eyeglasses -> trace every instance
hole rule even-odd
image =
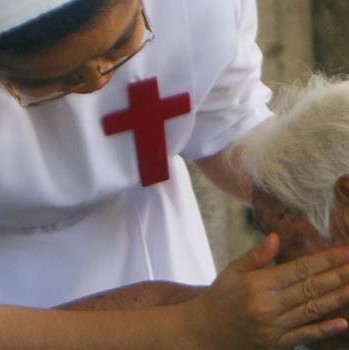
[[[39,106],[48,102],[54,101],[64,97],[72,93],[81,87],[85,86],[85,84],[93,83],[95,81],[87,80],[78,83],[67,90],[67,91],[54,93],[48,96],[38,98],[29,96],[21,92],[11,85],[8,81],[4,83],[5,86],[9,92],[16,101],[24,108]],[[99,65],[96,65],[96,81],[102,77],[114,72],[129,61],[147,46],[148,44],[154,40],[155,36],[149,17],[147,15],[143,5],[142,6],[141,13],[145,28],[146,29],[144,35],[142,42],[138,48],[133,52],[117,61],[114,65],[103,71]]]

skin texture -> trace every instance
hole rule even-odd
[[[301,293],[305,272],[296,267],[309,265],[306,274],[330,290],[333,286],[327,285],[328,273],[320,273],[327,271],[332,266],[339,267],[349,259],[347,249],[338,249],[331,252],[325,252],[322,258],[302,259],[294,266],[294,262],[276,268],[259,270],[271,262],[277,254],[280,242],[276,235],[271,235],[263,245],[254,249],[225,270],[211,287],[194,287],[165,283],[145,283],[127,287],[84,299],[57,307],[61,310],[89,311],[136,310],[147,310],[151,307],[166,307],[176,304],[185,316],[186,332],[182,332],[183,343],[175,349],[228,349],[226,344],[232,344],[230,349],[287,349],[295,344],[307,331],[316,335],[316,330],[312,326],[304,333],[296,326],[303,323],[304,310],[299,304],[308,299]],[[346,328],[346,323],[340,320],[325,322],[321,328],[322,336],[334,334]],[[318,316],[308,312],[307,320],[315,320]],[[342,302],[349,302],[344,296],[349,294],[347,288],[342,294]],[[325,305],[332,305],[326,296],[321,302]],[[234,305],[234,313],[225,312]],[[234,290],[234,293],[227,293],[227,290]]]
[[[138,310],[150,307],[169,305],[174,305],[191,300],[198,296],[205,291],[208,287],[198,287],[188,286],[167,282],[145,282],[113,290],[107,291],[58,306],[54,309],[64,310],[91,311],[131,310]]]
[[[312,342],[347,330],[348,324],[343,318],[334,318],[328,321],[316,321],[349,303],[349,292],[345,282],[341,278],[349,261],[349,248],[339,248],[312,256],[303,257],[277,267],[269,267],[278,254],[280,242],[278,236],[272,234],[262,246],[257,247],[227,268],[210,287],[196,292],[186,286],[177,286],[172,290],[163,285],[135,286],[91,299],[91,304],[87,305],[86,300],[77,302],[70,310],[43,310],[0,305],[0,349],[84,349],[116,349],[129,350],[162,349],[225,350],[229,347],[234,350],[262,350],[287,349],[299,343]],[[66,82],[81,74],[88,77],[84,86],[75,92],[86,93],[102,88],[111,77],[94,79],[97,65],[109,65],[133,51],[140,43],[144,27],[140,16],[134,35],[118,53],[109,52],[110,46],[118,39],[134,16],[140,12],[140,1],[130,0],[122,7],[117,6],[103,14],[93,27],[72,35],[49,49],[28,57],[0,57],[1,77],[6,80],[22,78],[43,79],[60,77],[57,83],[31,92],[36,95],[46,94],[67,89]],[[208,168],[213,182],[228,193],[237,194],[242,187],[249,194],[250,182],[245,187],[240,185],[247,181],[238,169],[240,150],[233,155],[236,173],[227,167],[221,155],[200,163],[203,169]],[[321,285],[323,289],[315,296],[306,295],[303,287],[307,280]],[[317,304],[323,306],[320,314],[315,312]]]
[[[335,197],[335,201],[331,216],[331,242],[323,239],[309,221],[306,216],[294,208],[290,208],[272,195],[256,189],[253,192],[252,200],[255,222],[264,233],[275,232],[280,232],[280,236],[281,244],[279,253],[276,260],[279,263],[287,262],[306,255],[313,254],[324,251],[334,246],[347,246],[349,242],[349,177],[346,175],[338,179],[334,189]],[[316,349],[326,350],[334,349],[343,350],[349,348],[349,332],[345,332],[344,337],[337,337],[333,339],[329,339],[318,344]],[[347,318],[349,314],[349,309],[346,307],[335,315],[342,315]],[[344,271],[340,279],[349,282],[349,268],[348,271]],[[314,294],[319,286],[311,285],[309,292]]]
[[[281,243],[280,250],[276,260],[279,263],[290,261],[302,256],[315,253],[319,251],[323,251],[329,248],[330,244],[320,237],[315,228],[309,222],[306,216],[295,209],[288,207],[272,195],[264,192],[255,190],[253,193],[252,201],[254,222],[262,232],[266,234],[273,232],[279,232]]]

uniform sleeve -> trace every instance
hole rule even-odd
[[[211,90],[199,108],[196,117],[196,124],[191,138],[182,155],[189,160],[204,158],[215,154],[229,145],[235,142],[249,130],[273,114],[266,106],[271,97],[271,92],[261,81],[262,54],[256,42],[257,28],[257,8],[255,0],[236,1],[237,45],[237,53],[234,59],[219,77]]]

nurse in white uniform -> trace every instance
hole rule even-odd
[[[83,348],[140,349],[170,349],[174,339],[183,338],[182,349],[226,349],[226,330],[233,349],[247,341],[244,332],[236,332],[233,314],[237,303],[229,300],[231,311],[217,304],[240,285],[214,289],[194,286],[210,285],[216,276],[210,251],[184,160],[196,160],[206,174],[222,188],[248,202],[249,183],[224,164],[222,152],[238,142],[239,137],[272,115],[267,106],[271,93],[260,81],[261,55],[255,43],[256,27],[256,6],[253,0],[221,0],[218,5],[208,0],[122,1],[52,0],[0,0],[0,76],[3,87],[0,92],[0,304],[0,321],[4,316],[8,322],[0,333],[0,348],[49,348],[48,343],[59,349]],[[132,313],[111,311],[105,313],[43,310],[101,292],[145,281],[168,281],[130,287],[114,294],[115,303],[124,309],[141,307],[142,311]],[[348,326],[343,320],[334,320],[331,324],[306,326],[309,320],[304,319],[296,330],[284,326],[285,339],[280,348],[305,341],[299,338],[308,332],[311,341],[330,334],[325,328],[338,332]],[[268,264],[276,253],[278,239],[274,236],[264,249],[265,256],[248,268],[253,270]],[[79,11],[96,12],[64,34]],[[215,306],[211,321],[207,330],[203,322],[206,306]],[[18,337],[18,329],[35,319],[36,324]],[[245,349],[259,349],[253,336]],[[160,304],[173,304],[177,306],[148,308]],[[290,266],[271,275],[285,274]],[[203,338],[203,328],[213,335]]]

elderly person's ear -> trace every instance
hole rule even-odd
[[[349,173],[345,175],[341,176],[337,181],[335,185],[335,192],[337,204],[340,204],[345,206],[349,206]]]

